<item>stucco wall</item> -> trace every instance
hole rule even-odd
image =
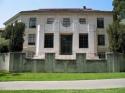
[[[36,52],[36,56],[40,56],[45,54],[43,53],[56,53],[56,55],[59,55],[59,36],[61,34],[68,33],[73,34],[73,56],[77,50],[77,53],[81,53],[82,50],[82,53],[92,53],[103,52],[107,52],[108,45],[108,36],[106,30],[106,29],[110,23],[111,24],[113,20],[112,14],[110,13],[83,13],[85,14],[79,13],[67,13],[63,12],[65,13],[54,13],[48,14],[50,13],[40,14],[32,14],[34,13],[29,14],[25,14],[21,15],[21,21],[25,23],[26,25],[26,27],[24,39],[25,40],[24,45],[24,50]],[[90,24],[94,26],[92,29],[96,31],[96,33],[90,35],[89,36],[89,48],[85,49],[79,49],[78,44],[79,46],[78,39],[78,34],[81,33],[89,33],[88,30],[89,30],[87,25],[83,27],[84,26],[79,26],[79,18],[86,18],[87,24]],[[28,45],[28,34],[37,34],[37,32],[38,28],[29,28],[29,21],[30,17],[36,17],[37,19],[37,25],[40,25],[40,32],[39,47],[37,44],[37,48],[35,44],[35,46]],[[54,33],[54,48],[52,48],[48,49],[44,48],[44,33]],[[70,29],[67,31],[63,31],[63,28],[57,23],[59,22],[61,23],[63,18],[68,18],[66,17],[71,18],[72,25]],[[97,46],[97,35],[105,35],[105,46]],[[97,18],[98,18],[100,17],[104,18],[104,28],[102,29],[97,29]],[[53,18],[55,19],[55,23],[53,25],[47,26],[46,22],[47,18]],[[37,54],[36,49],[40,50],[39,51]],[[93,35],[95,34],[95,36]],[[90,29],[91,31],[91,28]]]
[[[0,54],[0,71],[7,70],[5,71],[16,72],[78,72],[82,73],[87,72],[121,72],[125,71],[125,55],[121,54],[113,54],[111,53],[107,54],[107,60],[86,60],[86,55],[84,54],[77,54],[76,56],[76,60],[57,60],[55,59],[55,55],[54,53],[50,53],[45,55],[45,59],[30,59],[26,58],[25,53],[10,53],[8,54]]]

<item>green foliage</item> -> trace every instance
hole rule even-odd
[[[113,12],[114,13],[113,16],[114,22],[110,25],[109,26],[107,30],[107,31],[109,38],[109,47],[110,51],[114,52],[118,52],[125,53],[125,42],[124,44],[125,38],[125,25],[121,24],[120,24],[122,19],[125,18],[125,0],[113,0],[113,7],[114,5]]]
[[[109,46],[110,44],[109,48],[112,52],[116,52],[125,53],[125,42],[124,44],[125,38],[125,25],[122,25],[117,22],[113,22],[115,23],[110,24],[107,30],[108,35],[109,39]]]
[[[6,53],[10,50],[8,50],[9,41],[4,39],[5,38],[0,38],[0,53]]]
[[[9,46],[10,44],[9,48],[11,52],[19,52],[23,50],[23,45],[24,39],[23,38],[25,27],[26,26],[22,23],[15,23],[14,27],[13,25],[13,30],[11,34],[10,41],[10,42]]]
[[[2,36],[3,37],[6,39],[9,39],[9,51],[12,52],[19,52],[23,50],[23,44],[24,40],[23,37],[25,29],[25,24],[21,22],[17,22],[19,23],[15,23],[14,25],[8,25],[5,30],[5,31]]]
[[[121,19],[125,18],[125,0],[113,0],[113,4],[114,8],[113,7],[114,15],[114,21],[119,21],[120,23]]]
[[[13,24],[9,25],[4,29],[6,30],[2,33],[2,37],[6,39],[10,39],[11,34],[13,30],[13,25],[11,25]]]

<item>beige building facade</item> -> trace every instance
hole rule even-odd
[[[108,47],[109,45],[108,40],[108,36],[106,30],[109,24],[113,23],[113,15],[111,11],[103,11],[88,9],[38,9],[40,10],[24,11],[23,11],[19,13],[7,21],[5,23],[6,26],[16,22],[16,21],[25,23],[26,27],[25,30],[24,43],[23,50],[28,53],[26,54],[29,56],[33,56],[34,58],[45,59],[45,53],[55,53],[55,58],[60,60],[60,59],[64,60],[66,59],[71,60],[76,59],[76,53],[86,53],[86,58],[89,59],[96,59],[103,58],[105,57],[105,53],[108,52]]]

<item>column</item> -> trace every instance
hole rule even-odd
[[[94,26],[95,25],[92,25],[88,24],[88,32],[89,46],[89,55],[90,59],[94,59],[98,57],[96,55],[97,51],[97,41],[96,34],[96,30]]]

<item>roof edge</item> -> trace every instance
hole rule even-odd
[[[20,16],[21,12],[18,13],[3,23],[5,25],[11,21],[15,18],[18,18],[16,17]]]

